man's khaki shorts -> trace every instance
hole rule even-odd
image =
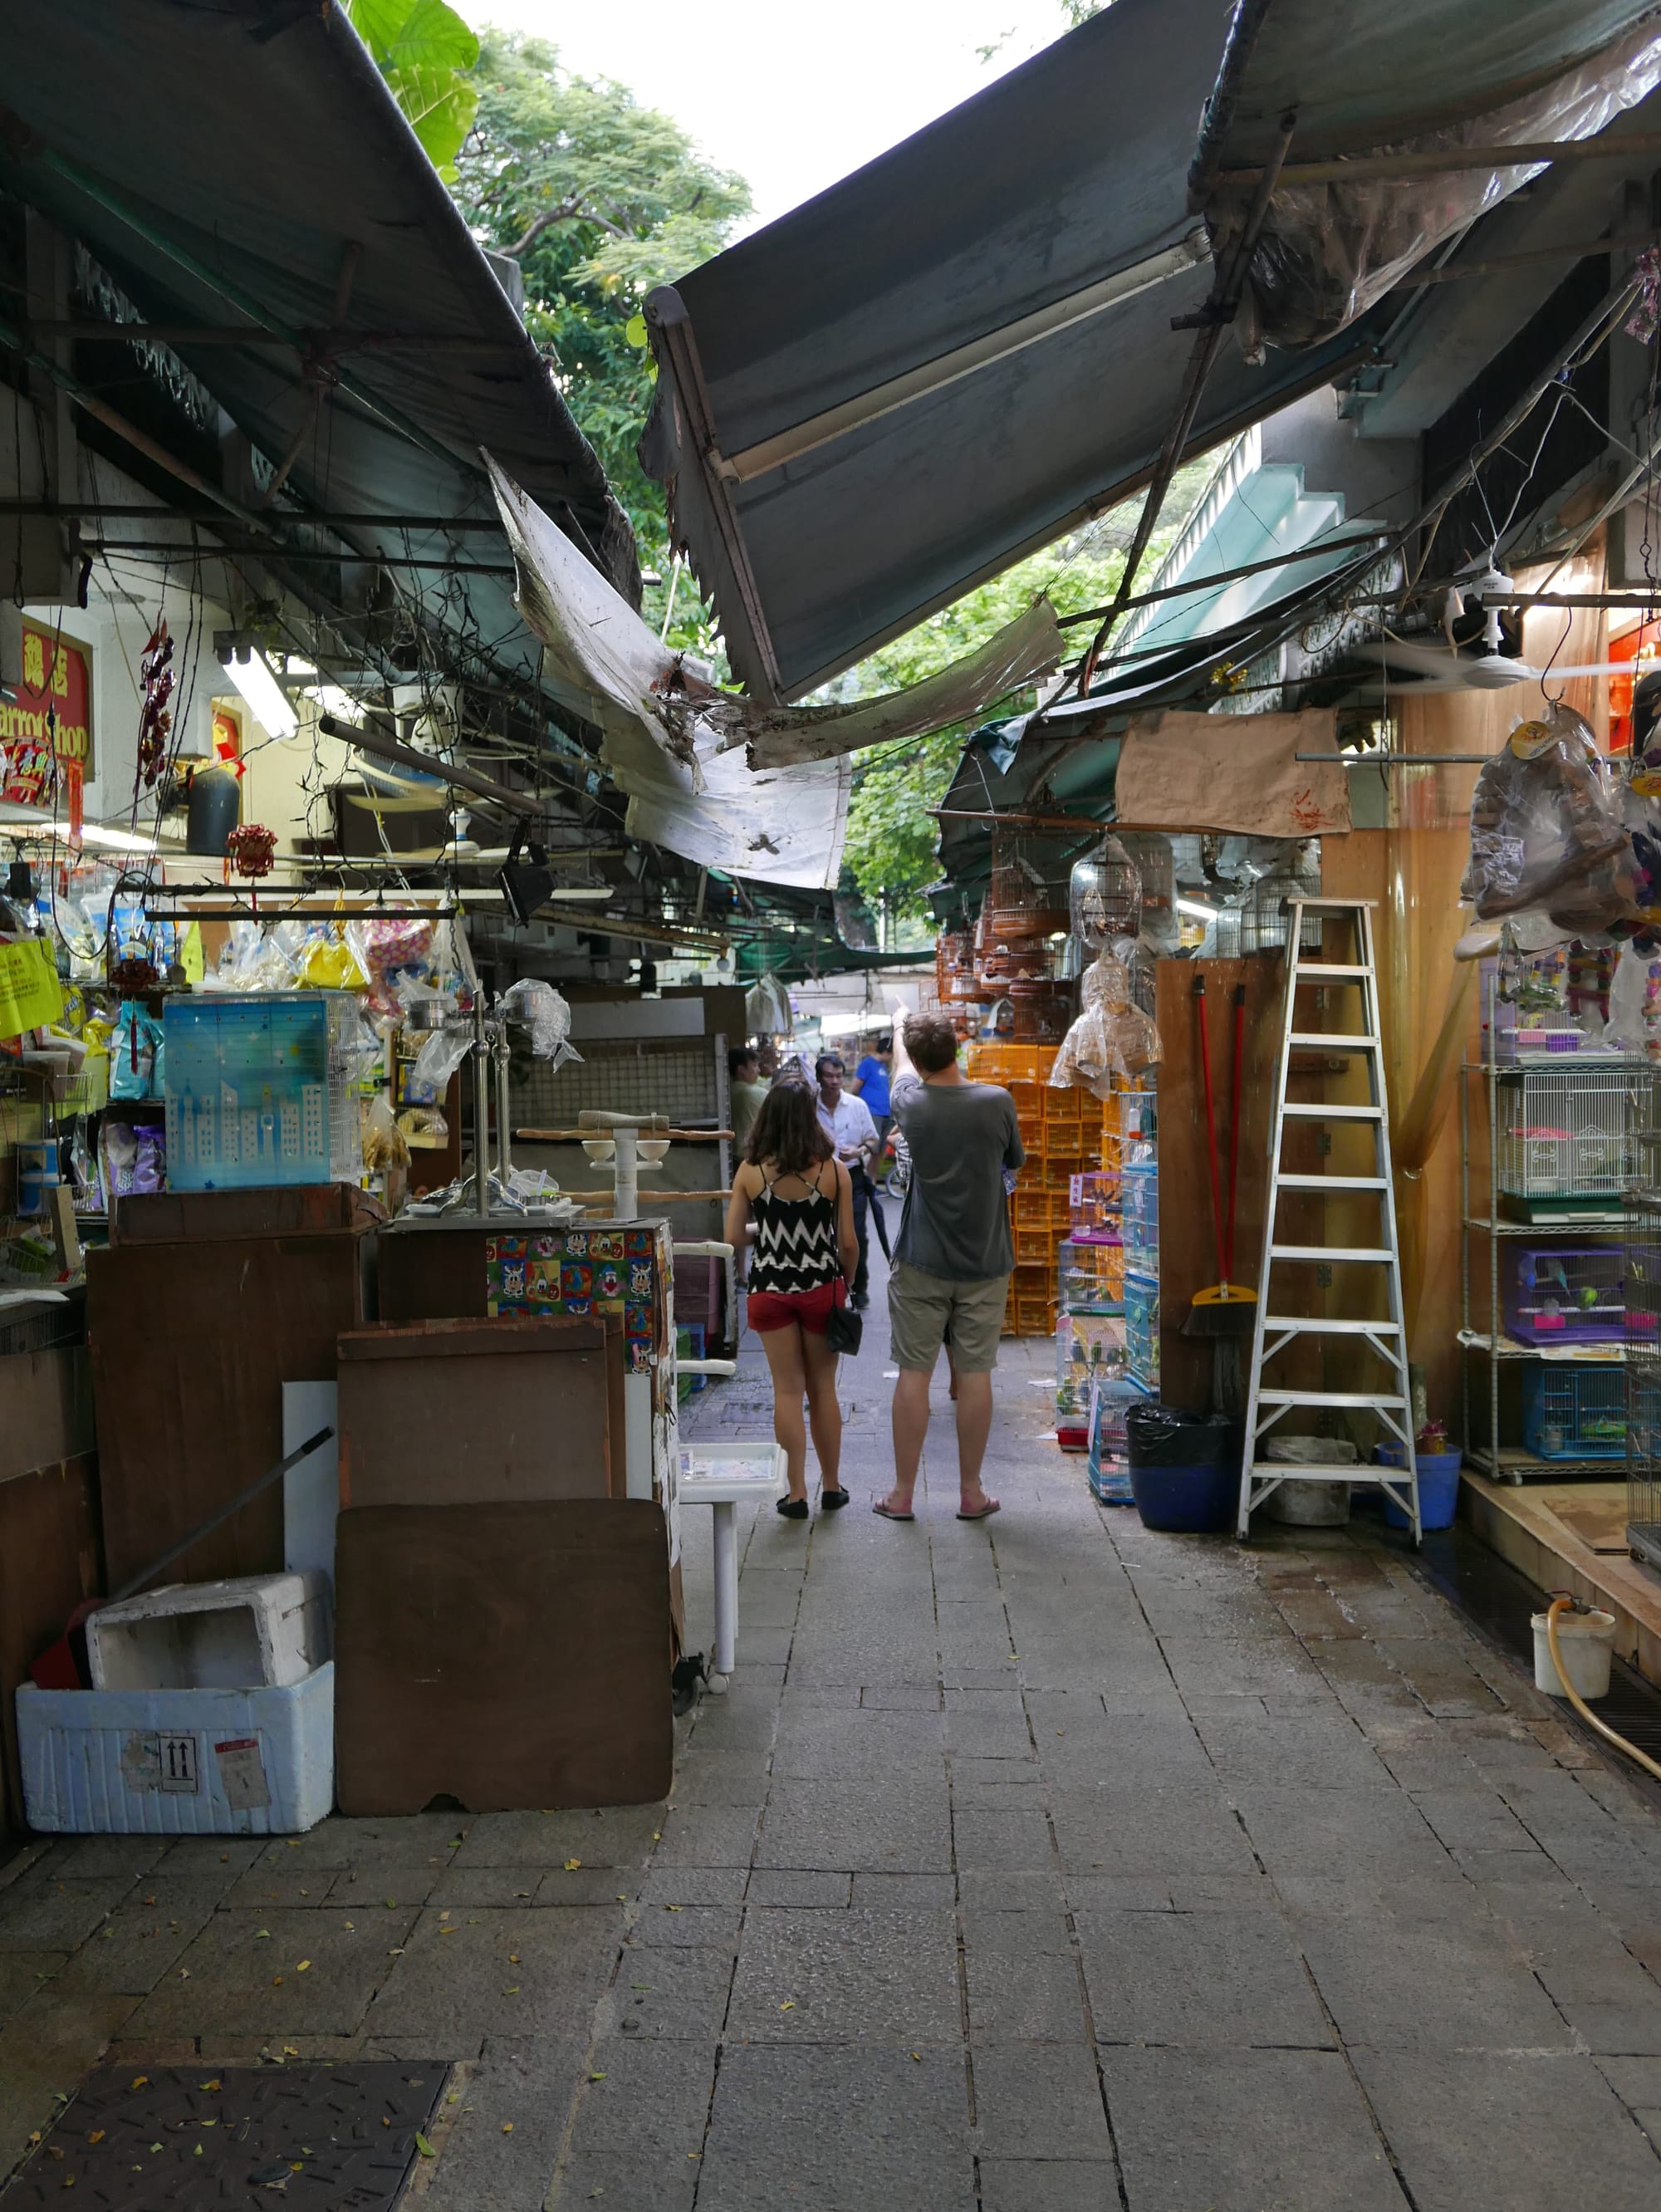
[[[902,1262],[893,1267],[888,1290],[893,1357],[900,1370],[931,1371],[943,1343],[949,1346],[954,1364],[960,1372],[989,1372],[996,1368],[1008,1287],[1007,1274],[973,1280],[955,1280],[934,1275]]]

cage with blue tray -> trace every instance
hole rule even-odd
[[[1624,1460],[1627,1448],[1626,1384],[1622,1367],[1614,1361],[1582,1364],[1546,1360],[1525,1369],[1522,1387],[1523,1431],[1527,1450],[1544,1461]]]
[[[1134,1500],[1130,1481],[1126,1416],[1131,1404],[1147,1401],[1153,1393],[1129,1376],[1099,1375],[1091,1385],[1088,1425],[1088,1478],[1093,1497],[1101,1504],[1131,1504]]]

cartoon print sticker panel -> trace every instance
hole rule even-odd
[[[615,1314],[625,1317],[633,1364],[639,1370],[649,1363],[635,1354],[640,1348],[649,1354],[653,1335],[658,1290],[652,1232],[632,1230],[610,1232],[570,1231],[561,1235],[500,1236],[486,1237],[487,1311],[491,1316]]]

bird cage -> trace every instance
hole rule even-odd
[[[1045,840],[1001,834],[995,836],[991,880],[983,916],[988,945],[1041,940],[1068,934],[1072,922],[1066,899],[1044,854]]]
[[[1646,1063],[1604,1060],[1591,1066],[1578,1057],[1555,1067],[1531,1062],[1500,1070],[1497,1086],[1497,1182],[1512,1212],[1531,1219],[1585,1212],[1609,1212],[1618,1210],[1623,1193],[1642,1177],[1644,1134],[1655,1127],[1658,1076]]]
[[[1627,1540],[1633,1555],[1661,1571],[1661,1341],[1658,1341],[1658,1318],[1661,1316],[1661,1196],[1647,1192],[1629,1195],[1626,1202],[1625,1283],[1627,1334],[1624,1370],[1628,1505]]]
[[[1072,933],[1093,954],[1115,937],[1136,937],[1141,929],[1142,881],[1140,871],[1118,839],[1107,836],[1095,850],[1076,861],[1070,873],[1069,896]]]
[[[1276,872],[1259,879],[1250,890],[1241,908],[1240,933],[1241,951],[1246,955],[1282,951],[1287,945],[1290,925],[1288,902],[1294,897],[1312,897],[1319,896],[1318,869],[1312,874],[1306,871],[1287,870]],[[1305,913],[1300,933],[1300,951],[1305,954],[1318,954],[1321,948],[1321,916]]]

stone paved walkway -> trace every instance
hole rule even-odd
[[[1287,1531],[1263,1546],[1158,1536],[1089,1499],[1082,1464],[1046,1443],[1047,1346],[1007,1347],[988,1480],[1005,1510],[984,1528],[955,1522],[949,1428],[941,1409],[915,1526],[884,1525],[866,1507],[888,1479],[884,1326],[845,1375],[852,1510],[802,1528],[765,1515],[745,1537],[739,1674],[685,1730],[672,1806],[620,1812],[331,1822],[292,1844],[61,1844],[24,1863],[0,1895],[0,2161],[10,2160],[105,2047],[134,2065],[374,2055],[459,2061],[437,2158],[416,2176],[425,2212],[529,2212],[598,2203],[637,2212],[1542,2212],[1581,2197],[1604,2212],[1652,2212],[1661,2196],[1661,1822],[1375,1535]],[[704,1431],[765,1427],[766,1379],[751,1346],[738,1379],[694,1402]],[[708,1534],[697,1515],[688,1537],[694,1639],[707,1634]]]

